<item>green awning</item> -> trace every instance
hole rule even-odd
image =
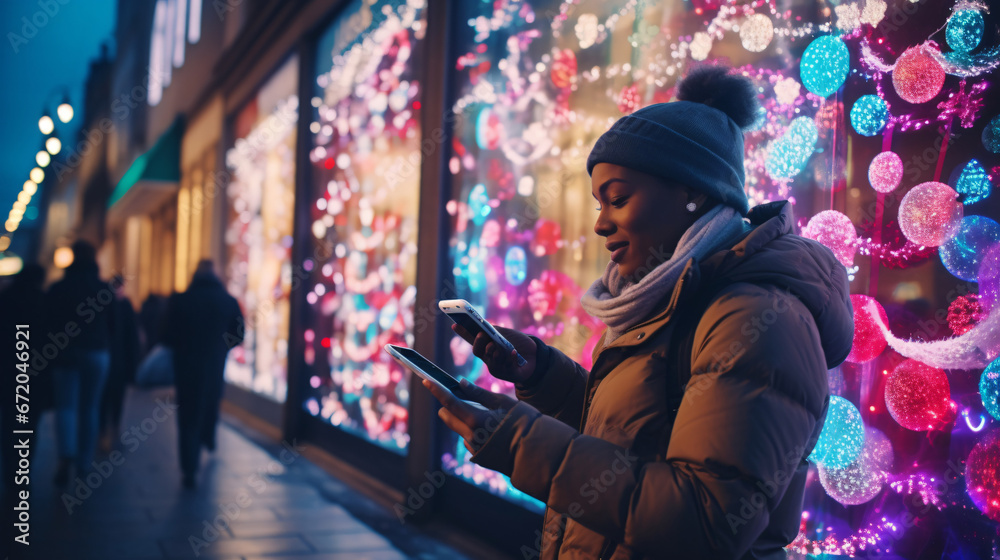
[[[181,177],[180,163],[181,149],[181,143],[184,131],[184,123],[182,118],[178,117],[170,127],[160,137],[151,149],[137,157],[116,186],[108,200],[106,207],[110,208],[122,199],[136,185],[142,183],[178,183]]]

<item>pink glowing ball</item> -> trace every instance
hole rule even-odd
[[[914,431],[925,431],[941,427],[954,419],[955,406],[950,397],[950,384],[944,371],[912,359],[907,359],[898,365],[890,375],[885,387],[885,400],[887,408],[891,415],[901,426]]]
[[[926,102],[934,97],[940,92],[945,80],[945,74],[944,70],[934,57],[922,46],[908,48],[897,60],[892,75],[892,79],[895,90],[902,99],[915,104]]]
[[[970,453],[966,462],[966,470],[965,475],[967,492],[975,505],[992,520],[1000,522],[1000,430],[994,430],[979,441]]]
[[[856,459],[849,466],[839,469],[818,465],[820,482],[827,494],[840,503],[846,505],[856,505],[869,502],[880,493],[886,481],[886,472],[892,467],[894,456],[893,448],[890,439],[876,428],[866,427],[864,446]]]
[[[563,49],[557,51],[553,56],[550,77],[554,85],[559,88],[566,88],[570,86],[575,78],[577,73],[577,60],[575,52],[570,49]]]
[[[850,297],[854,311],[854,334],[852,347],[846,361],[853,363],[864,363],[876,358],[885,349],[887,342],[875,318],[869,309],[869,303],[873,303],[883,324],[888,324],[888,319],[883,307],[874,298],[859,294],[852,294]]]
[[[838,211],[829,210],[820,212],[813,216],[802,230],[802,236],[818,241],[829,248],[844,266],[852,266],[857,246],[857,232],[849,217]]]
[[[904,236],[915,244],[927,247],[940,246],[957,233],[960,227],[964,212],[962,203],[958,201],[958,193],[946,184],[931,181],[920,184],[910,190],[902,199],[898,213],[898,222]]]
[[[989,247],[984,253],[979,265],[977,277],[979,300],[982,306],[984,315],[997,307],[1000,300],[1000,242]]]
[[[886,151],[879,154],[873,158],[868,170],[868,176],[870,183],[874,190],[881,193],[889,193],[896,189],[901,181],[904,169],[902,159],[895,153],[890,151]]]

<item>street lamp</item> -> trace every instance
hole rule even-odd
[[[23,191],[29,193],[29,195],[34,195],[37,191],[37,184],[33,181],[29,179],[23,185]]]
[[[48,111],[45,111],[42,116],[39,120],[39,128],[42,133],[46,135],[50,134],[54,129],[54,123],[51,117],[49,116]]]
[[[36,153],[35,159],[38,165],[43,168],[47,166],[51,162],[51,158],[48,152],[44,149],[43,149]]]
[[[53,134],[45,141],[45,145],[46,149],[50,154],[55,155],[59,153],[61,149],[61,142],[57,136]]]
[[[62,102],[57,108],[57,114],[61,122],[67,123],[72,119],[74,115],[74,111],[72,105],[70,104],[68,96],[64,96]]]
[[[29,174],[31,180],[37,184],[41,184],[44,179],[45,175],[43,170],[38,167],[34,167]]]

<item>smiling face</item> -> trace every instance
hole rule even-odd
[[[618,263],[620,274],[633,282],[637,282],[672,255],[683,233],[712,206],[708,201],[709,196],[684,186],[666,184],[663,180],[645,173],[610,163],[597,163],[592,172],[592,194],[599,203],[599,215],[594,227],[595,233],[606,239],[606,245],[612,252],[612,259]],[[689,212],[685,206],[690,202],[696,203],[697,211]]]

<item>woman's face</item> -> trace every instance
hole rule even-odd
[[[594,228],[598,235],[606,238],[606,245],[612,252],[612,260],[618,263],[620,275],[633,282],[637,282],[660,264],[670,258],[683,234],[703,212],[703,208],[708,196],[685,187],[666,184],[661,179],[645,173],[610,163],[598,163],[592,171],[592,194],[599,203],[599,215]],[[690,213],[685,206],[690,202],[696,202],[698,209]]]

